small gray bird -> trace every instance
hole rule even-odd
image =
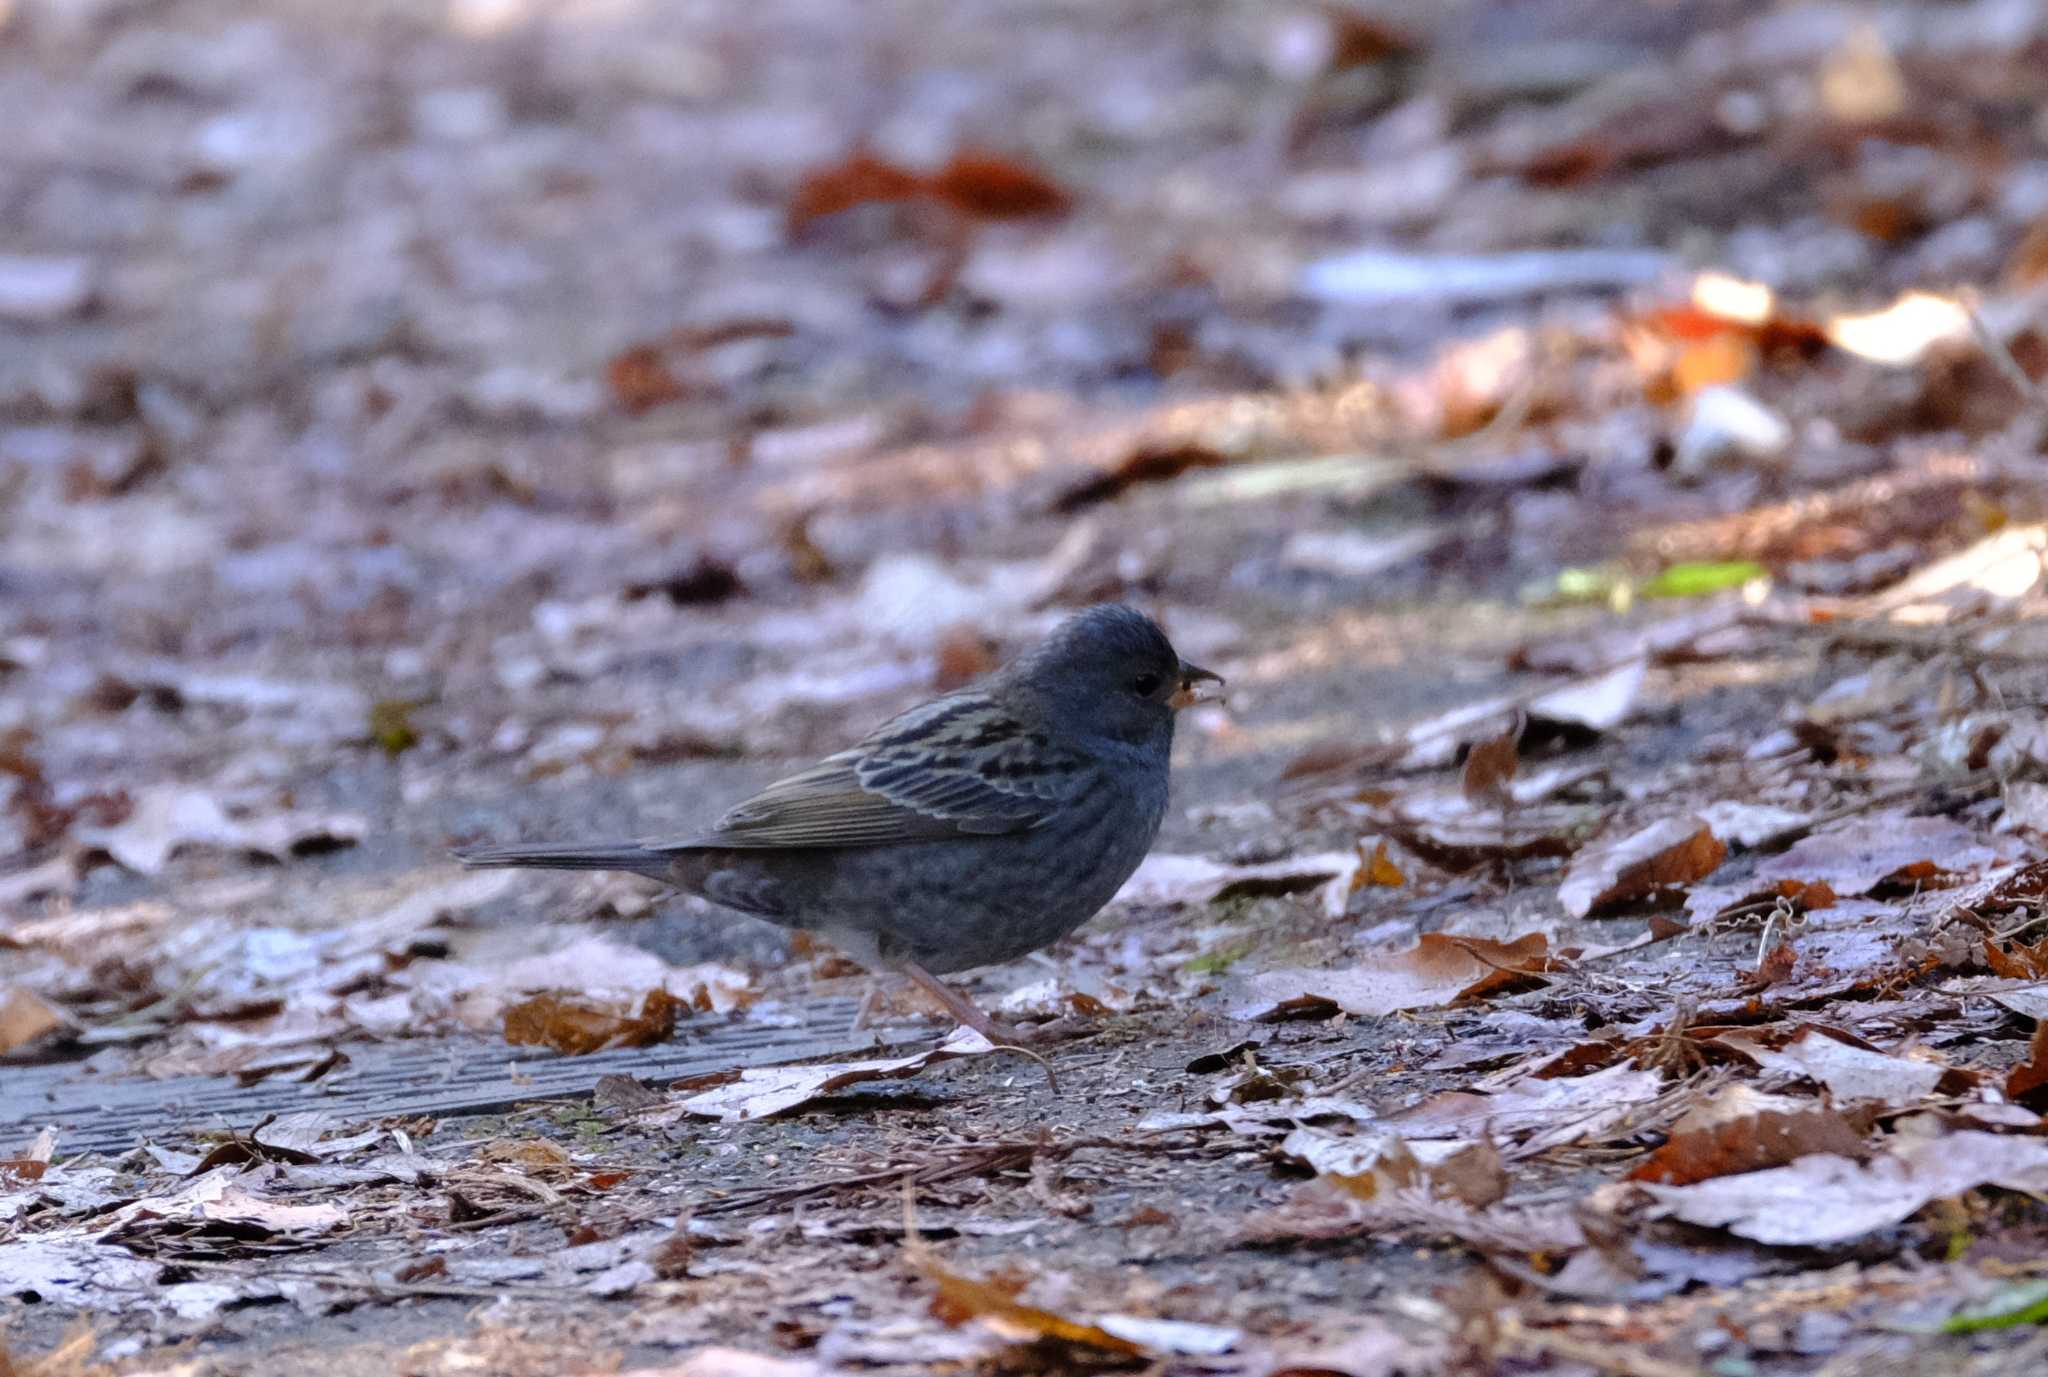
[[[893,718],[854,745],[732,807],[710,830],[678,839],[609,844],[536,844],[459,851],[464,865],[631,871],[786,927],[815,931],[870,969],[899,969],[936,997],[957,1020],[998,1041],[1015,1037],[934,976],[1016,959],[1074,932],[1107,903],[1146,855],[1164,819],[1176,709],[1200,699],[1195,685],[1221,677],[1181,660],[1156,623],[1125,605],[1100,605],[1069,618],[1035,649],[971,688],[935,699]]]

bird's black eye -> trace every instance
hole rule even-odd
[[[1151,697],[1158,691],[1163,682],[1162,676],[1150,671],[1139,674],[1130,684],[1132,691],[1141,697]]]

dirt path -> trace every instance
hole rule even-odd
[[[1823,1374],[2035,1372],[2048,1152],[2042,896],[2048,753],[2038,676],[2044,620],[2043,27],[2027,6],[1441,5],[568,4],[27,1],[1,10],[0,360],[0,1125],[0,1370],[60,1374],[1026,1372]],[[1184,718],[1160,854],[1112,909],[1045,962],[983,973],[976,995],[1069,1032],[1033,1058],[966,1045],[898,990],[873,1033],[840,1022],[864,980],[831,952],[613,877],[462,876],[446,852],[476,839],[686,831],[753,787],[1025,647],[1075,605],[1130,600],[1230,681],[1230,704]],[[594,1040],[655,1040],[583,1063],[505,1037],[546,996],[580,1001]],[[159,1088],[147,1144],[101,1131]]]

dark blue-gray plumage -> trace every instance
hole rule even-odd
[[[522,845],[457,852],[465,865],[617,870],[648,875],[715,902],[789,927],[816,931],[864,965],[901,969],[938,996],[957,1017],[988,1034],[994,1025],[932,975],[1009,961],[1064,938],[1104,906],[1147,853],[1164,818],[1175,711],[1216,675],[1182,661],[1155,622],[1128,607],[1104,604],[1073,616],[1035,649],[974,687],[925,703],[890,720],[856,744],[732,807],[710,830],[675,839],[619,844]]]

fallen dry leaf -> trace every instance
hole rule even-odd
[[[188,846],[211,846],[283,860],[302,850],[355,845],[368,832],[367,820],[354,814],[320,814],[287,810],[235,819],[207,792],[171,785],[143,793],[127,820],[109,827],[77,828],[76,837],[85,845],[102,850],[128,869],[146,875],[158,874],[176,851]]]
[[[909,1250],[912,1263],[936,1286],[931,1312],[943,1323],[955,1327],[976,1320],[1008,1338],[1021,1341],[1051,1340],[1133,1357],[1145,1354],[1211,1356],[1227,1352],[1241,1342],[1241,1332],[1233,1328],[1128,1315],[1100,1315],[1085,1320],[1069,1318],[1018,1300],[1023,1283],[984,1281],[964,1276],[943,1267],[920,1245]]]
[[[1304,1126],[1291,1131],[1277,1151],[1311,1168],[1320,1176],[1356,1198],[1368,1200],[1394,1189],[1416,1189],[1475,1208],[1485,1208],[1505,1196],[1508,1184],[1499,1150],[1485,1139],[1418,1140],[1410,1142],[1388,1132],[1341,1136]]]
[[[1837,1111],[1807,1099],[1766,1094],[1740,1083],[1727,1085],[1687,1111],[1673,1125],[1667,1142],[1631,1172],[1627,1179],[1679,1185],[1776,1166],[1819,1152],[1851,1157],[1861,1154],[1862,1134]]]
[[[1894,1144],[1865,1162],[1834,1154],[1809,1155],[1783,1166],[1682,1185],[1644,1184],[1658,1203],[1653,1213],[1708,1227],[1718,1227],[1762,1243],[1781,1246],[1821,1246],[1842,1243],[1901,1222],[1928,1203],[1987,1185],[2036,1194],[2048,1189],[2048,1140],[1966,1130],[1938,1137],[1914,1138]]]
[[[1406,883],[1406,876],[1389,855],[1387,840],[1380,838],[1369,856],[1363,855],[1363,843],[1360,844],[1361,865],[1350,886],[1353,891],[1367,887],[1400,887]]]
[[[1460,786],[1466,799],[1476,804],[1489,804],[1504,809],[1511,800],[1509,788],[1519,769],[1519,742],[1526,725],[1523,714],[1516,713],[1505,730],[1497,735],[1474,742],[1469,750],[1461,773]]]
[[[982,150],[962,148],[927,182],[932,192],[966,213],[992,219],[1005,219],[1064,214],[1072,205],[1072,196],[1047,176],[1014,160]]]
[[[1633,659],[1533,695],[1500,695],[1461,706],[1407,727],[1394,742],[1362,747],[1348,744],[1317,746],[1288,764],[1282,779],[1297,779],[1361,769],[1425,770],[1451,765],[1476,742],[1501,736],[1521,712],[1530,727],[1606,732],[1627,718],[1640,694],[1647,671],[1647,660]]]
[[[1836,1103],[1870,1101],[1897,1108],[1916,1104],[1935,1092],[1944,1079],[1958,1073],[1937,1063],[1891,1055],[1854,1044],[1809,1024],[1776,1049],[1755,1038],[1731,1033],[1716,1040],[1737,1050],[1768,1072],[1808,1079],[1824,1087]]]
[[[799,233],[815,221],[864,204],[903,201],[924,193],[927,184],[922,176],[864,151],[856,151],[837,163],[815,168],[805,173],[792,196],[787,211],[787,225],[792,234]]]
[[[324,1233],[344,1223],[349,1215],[341,1205],[330,1203],[295,1203],[266,1196],[242,1183],[248,1169],[240,1165],[222,1165],[183,1183],[175,1191],[139,1198],[95,1222],[95,1229],[105,1237],[151,1231],[165,1224],[211,1224],[266,1233],[299,1235]]]
[[[1938,988],[1941,993],[1989,999],[2022,1016],[2039,1022],[2048,1020],[2048,985],[2037,979],[2012,980],[1981,977],[1962,977],[1943,982]]]
[[[2006,979],[2036,981],[2048,978],[2048,937],[2030,945],[2016,939],[2008,946],[2002,946],[1988,935],[1983,939],[1982,948],[1987,968],[1996,976]]]
[[[1320,889],[1325,913],[1340,914],[1362,860],[1356,853],[1325,852],[1254,864],[1233,864],[1195,855],[1149,854],[1114,897],[1114,903],[1164,905],[1212,902],[1230,898],[1297,893]]]
[[[38,1041],[68,1026],[68,1021],[62,1013],[33,991],[23,986],[9,985],[0,988],[0,1055],[7,1054]]]
[[[643,344],[626,349],[612,358],[606,367],[606,378],[615,399],[627,414],[636,416],[668,403],[683,399],[688,393],[670,370],[660,350],[653,346]]]
[[[1924,882],[1940,875],[1969,875],[2013,859],[2012,850],[2018,844],[2007,838],[1994,839],[1949,818],[1908,816],[1870,815],[1800,840],[1781,855],[1766,859],[1757,868],[1757,878],[1768,883],[1791,880],[1806,885],[1825,884],[1836,897],[1861,896],[1887,883],[1904,885]]]
[[[1476,805],[1459,790],[1424,789],[1407,793],[1393,809],[1369,813],[1369,823],[1433,866],[1454,873],[1521,860],[1570,856],[1573,849],[1571,834],[1582,824],[1583,813],[1568,805],[1522,806],[1519,800],[1506,809]],[[1508,786],[1511,796],[1522,793],[1520,782]]]
[[[53,1130],[46,1127],[39,1132],[34,1142],[20,1155],[12,1158],[0,1157],[0,1187],[32,1183],[41,1180],[47,1171],[55,1150],[56,1136]]]
[[[1548,969],[1547,938],[1533,932],[1506,944],[1489,939],[1432,933],[1423,935],[1412,949],[1376,953],[1358,966],[1334,970],[1278,969],[1238,977],[1233,983],[1230,1017],[1251,1021],[1339,1010],[1357,1016],[1379,1017],[1405,1009],[1437,1007],[1525,983]]]
[[[2009,1100],[2037,1108],[2048,1105],[2048,1020],[2037,1022],[2026,1059],[2014,1065],[2009,1071],[2005,1082],[2004,1091]],[[0,1164],[0,1171],[4,1171],[4,1164]]]
[[[646,992],[637,1012],[627,1012],[556,994],[537,995],[506,1008],[504,1018],[504,1040],[513,1045],[540,1045],[571,1055],[582,1055],[610,1048],[648,1046],[673,1037],[678,1016],[691,1013],[692,1004],[660,988]]]
[[[1135,448],[1116,465],[1093,474],[1062,491],[1051,499],[1051,509],[1058,514],[1070,514],[1119,496],[1134,486],[1170,480],[1193,470],[1222,467],[1228,463],[1227,455],[1205,446],[1182,444],[1166,446],[1146,445]]]
[[[1753,848],[1779,835],[1806,824],[1809,820],[1808,814],[1771,805],[1732,800],[1719,800],[1694,809],[1694,815],[1710,829],[1715,838],[1729,845]]]
[[[1381,1122],[1409,1138],[1490,1138],[1520,1141],[1515,1155],[1525,1156],[1569,1143],[1599,1141],[1633,1121],[1639,1108],[1657,1098],[1663,1088],[1662,1076],[1620,1063],[1586,1076],[1548,1078],[1524,1077],[1489,1093],[1455,1091],[1438,1094],[1409,1109],[1384,1117]]]
[[[959,1028],[942,1045],[903,1058],[781,1067],[749,1068],[733,1073],[685,1082],[677,1088],[694,1091],[655,1115],[663,1121],[686,1116],[742,1121],[770,1117],[849,1086],[873,1080],[903,1078],[946,1060],[989,1054],[995,1047],[971,1029]],[[696,1089],[708,1079],[714,1083],[703,1089]]]
[[[1726,857],[1727,848],[1699,818],[1667,818],[1618,840],[1582,849],[1574,857],[1559,888],[1559,900],[1567,913],[1579,918],[1639,901],[1666,899],[1674,892],[1712,873]]]

